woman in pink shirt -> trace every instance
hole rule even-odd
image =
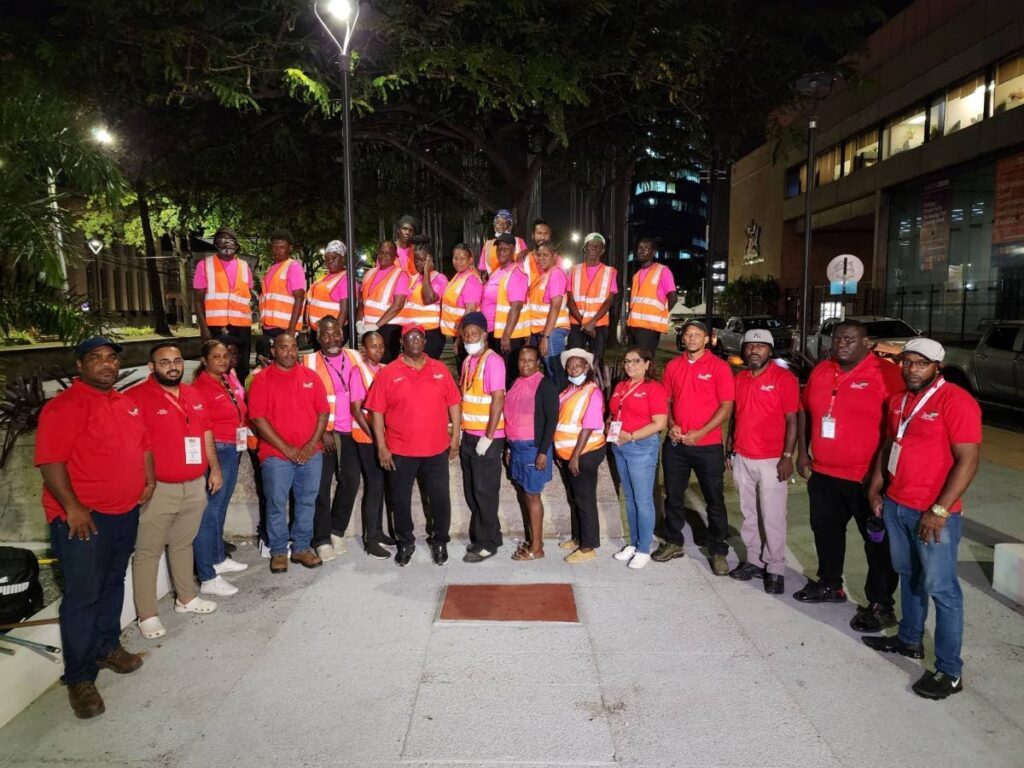
[[[453,246],[451,258],[455,273],[442,295],[441,306],[441,317],[442,333],[453,338],[456,356],[456,369],[461,371],[466,355],[459,333],[460,321],[465,314],[479,310],[483,292],[483,282],[473,266],[473,256],[468,245],[461,243]]]

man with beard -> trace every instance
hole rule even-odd
[[[239,356],[236,371],[242,382],[248,376],[252,323],[251,292],[253,281],[250,266],[238,255],[239,249],[238,237],[232,229],[221,226],[214,236],[215,255],[209,256],[197,263],[193,281],[193,288],[195,296],[195,309],[201,337],[205,341],[223,334],[229,334],[237,339]]]
[[[847,599],[843,584],[847,524],[853,517],[864,541],[868,569],[865,587],[868,606],[858,608],[850,624],[855,631],[876,632],[896,624],[893,596],[898,582],[886,543],[872,542],[865,527],[871,514],[864,486],[883,437],[882,430],[885,401],[904,386],[896,367],[873,355],[864,324],[848,319],[834,327],[832,357],[819,363],[813,370],[803,392],[801,410],[798,417],[799,473],[807,479],[811,523],[818,560],[817,580],[811,580],[792,597],[805,603],[844,603]]]
[[[927,671],[911,688],[922,698],[940,700],[963,690],[961,652],[963,629],[963,596],[957,577],[957,550],[962,531],[962,498],[977,472],[982,436],[981,409],[967,391],[945,380],[940,373],[945,350],[937,341],[915,337],[904,346],[900,365],[907,392],[889,397],[886,420],[887,437],[873,465],[869,494],[872,513],[883,517],[892,561],[900,577],[902,616],[896,636],[864,636],[864,643],[877,651],[894,652],[916,659],[923,658],[923,638],[930,597],[935,603],[935,671]]]
[[[653,357],[657,349],[662,335],[669,328],[669,313],[676,303],[677,296],[674,276],[668,267],[654,262],[657,246],[655,238],[645,237],[638,242],[636,248],[637,270],[633,277],[629,301],[629,310],[627,325],[632,343],[648,349]]]
[[[769,331],[754,328],[744,335],[741,351],[748,368],[736,376],[733,424],[729,434],[726,463],[733,475],[744,520],[741,531],[748,558],[729,573],[732,578],[746,582],[755,577],[762,578],[765,592],[780,595],[784,590],[788,480],[793,474],[799,404],[799,383],[793,374],[772,362],[774,339]]]
[[[179,347],[172,340],[156,343],[150,353],[150,378],[125,393],[136,403],[148,429],[153,449],[156,484],[152,497],[141,509],[133,569],[134,595],[140,631],[145,639],[156,639],[167,634],[157,613],[157,579],[160,558],[166,548],[168,565],[176,598],[173,609],[179,613],[212,613],[217,603],[199,597],[194,572],[193,543],[207,503],[207,490],[216,493],[223,484],[214,438],[203,396],[192,387],[183,383],[184,361]]]

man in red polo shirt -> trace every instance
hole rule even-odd
[[[43,478],[42,503],[51,534],[52,546],[64,573],[64,591],[59,610],[64,669],[62,681],[66,684],[71,705],[78,718],[89,718],[104,713],[105,705],[94,684],[100,667],[126,674],[142,666],[142,658],[125,650],[120,643],[120,618],[124,597],[124,578],[135,543],[140,505],[148,501],[156,484],[149,436],[138,409],[130,399],[113,389],[119,373],[121,346],[103,337],[94,337],[80,343],[76,349],[79,378],[45,405],[39,417],[34,461]]]
[[[708,330],[700,320],[689,320],[684,327],[683,338],[685,353],[668,363],[662,380],[669,397],[669,429],[662,456],[665,491],[665,540],[652,555],[653,561],[664,562],[683,556],[685,514],[684,495],[689,483],[691,470],[695,473],[706,503],[708,527],[707,550],[713,574],[723,576],[728,574],[727,516],[724,499],[724,473],[725,463],[721,426],[731,415],[734,397],[733,375],[728,365],[707,350]]]
[[[875,632],[896,624],[893,596],[898,582],[886,542],[872,542],[865,529],[870,513],[864,485],[883,437],[884,403],[890,395],[904,388],[897,367],[873,355],[864,324],[849,319],[834,327],[832,357],[816,365],[804,389],[798,422],[799,472],[808,479],[810,518],[818,560],[817,580],[811,580],[793,596],[797,601],[812,603],[847,601],[843,583],[847,524],[853,518],[863,538],[868,570],[865,587],[868,606],[858,608],[849,625],[858,632]]]
[[[379,373],[364,403],[364,408],[372,412],[372,423],[380,464],[389,474],[398,549],[395,560],[399,566],[407,566],[415,549],[411,502],[413,484],[418,478],[432,517],[432,529],[427,533],[433,560],[438,566],[447,563],[450,521],[449,463],[459,455],[461,419],[461,394],[447,366],[424,355],[425,333],[421,325],[405,325],[401,334],[402,354]]]
[[[728,441],[728,462],[740,499],[743,521],[741,532],[748,558],[729,573],[732,578],[746,582],[755,577],[762,578],[765,592],[780,595],[784,590],[788,480],[793,474],[799,404],[799,383],[793,374],[773,362],[774,340],[770,331],[753,328],[744,335],[741,351],[748,368],[737,375],[735,381],[735,408]]]
[[[222,476],[204,396],[181,380],[185,370],[180,348],[173,341],[161,341],[151,349],[149,367],[152,376],[126,393],[138,406],[152,441],[157,485],[151,499],[141,510],[135,557],[133,561],[133,587],[140,632],[147,639],[156,639],[167,634],[157,613],[157,582],[160,557],[166,549],[168,566],[176,596],[174,611],[181,613],[212,613],[217,603],[200,597],[195,577],[193,544],[207,501],[207,488],[214,494],[222,485]]]
[[[899,653],[910,658],[923,659],[922,642],[930,597],[935,603],[935,671],[927,671],[911,688],[920,697],[938,701],[963,690],[961,649],[963,632],[963,598],[957,575],[957,550],[962,531],[962,496],[974,478],[979,462],[982,425],[980,406],[968,392],[942,378],[940,371],[945,352],[941,344],[930,339],[914,338],[905,345],[900,364],[907,391],[889,398],[887,412],[887,438],[873,465],[869,496],[874,515],[883,515],[892,562],[900,576],[902,615],[897,635],[864,637],[864,643],[875,650]]]

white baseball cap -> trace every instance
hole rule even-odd
[[[766,344],[774,348],[774,339],[771,333],[765,329],[752,329],[745,332],[742,342],[742,344],[753,343],[759,343]]]
[[[942,362],[944,358],[945,352],[944,348],[938,341],[923,337],[915,337],[907,342],[903,348],[903,353],[912,352],[920,355],[926,359],[933,362]]]
[[[560,360],[564,369],[566,367],[568,360],[574,357],[578,357],[586,361],[589,366],[593,367],[594,359],[594,355],[590,352],[581,348],[572,348],[563,351],[560,356]]]

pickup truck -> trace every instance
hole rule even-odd
[[[942,375],[949,381],[965,388],[978,398],[1018,406],[1024,406],[1024,320],[1011,321],[999,321],[991,323],[974,349],[947,346]]]
[[[771,333],[774,340],[774,346],[775,356],[780,357],[788,356],[790,351],[792,330],[780,320],[767,315],[730,317],[724,324],[724,328],[718,332],[716,351],[721,355],[740,354],[744,335],[749,330],[756,329],[767,330]]]
[[[882,316],[860,316],[847,318],[864,324],[875,352],[883,357],[894,358],[898,356],[903,346],[909,339],[919,335],[917,331],[903,320]],[[842,320],[838,318],[832,318],[824,321],[816,332],[808,335],[805,351],[811,361],[817,362],[828,357],[831,351],[833,330]]]

